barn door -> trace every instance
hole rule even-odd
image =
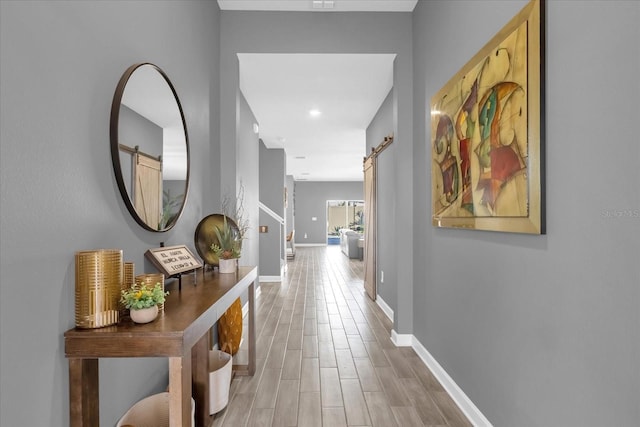
[[[376,220],[376,155],[371,155],[364,160],[364,190],[365,200],[364,207],[365,215],[364,260],[364,283],[365,291],[374,302],[377,294],[376,287],[376,229],[377,225]]]
[[[136,153],[134,155],[134,169],[133,192],[134,206],[136,211],[142,220],[151,227],[159,227],[162,210],[162,164],[160,160]]]

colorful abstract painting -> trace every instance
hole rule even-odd
[[[541,7],[539,0],[533,0],[431,99],[432,213],[434,225],[440,227],[455,227],[540,234],[544,233],[541,176],[541,108],[543,49]]]

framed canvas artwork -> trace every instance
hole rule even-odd
[[[533,0],[517,15],[431,98],[431,108],[432,222],[434,226],[535,234],[545,234],[544,218],[543,139],[544,39],[544,3],[539,0]]]

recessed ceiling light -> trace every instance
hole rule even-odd
[[[317,117],[321,115],[322,114],[320,110],[316,109],[313,109],[309,111],[310,116],[315,117]]]
[[[297,157],[293,157],[296,159],[306,159],[306,156],[295,156]]]

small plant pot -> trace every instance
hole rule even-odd
[[[158,312],[158,306],[154,304],[154,306],[142,309],[130,309],[130,316],[133,322],[141,324],[148,323],[156,319]]]
[[[236,257],[231,259],[219,259],[219,272],[222,273],[235,273],[237,268],[237,261]]]

